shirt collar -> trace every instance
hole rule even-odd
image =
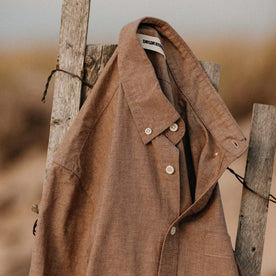
[[[153,23],[163,25],[159,21],[152,18],[145,18],[143,19],[139,19],[123,27],[120,33],[118,47],[118,64],[121,83],[133,116],[142,139],[144,143],[147,143],[166,129],[176,121],[180,117],[178,113],[163,93],[153,67],[145,52],[136,36],[137,30],[140,23]],[[145,130],[151,128],[151,133],[147,134]]]
[[[240,129],[208,78],[197,59],[185,42],[171,26],[163,20],[152,17],[142,17],[126,25],[121,29],[118,46],[118,66],[121,84],[140,135],[144,143],[146,144],[178,120],[181,119],[180,115],[163,93],[151,62],[141,45],[136,35],[139,25],[143,23],[153,27],[157,30],[161,37],[168,41],[163,47],[169,65],[176,82],[183,95],[204,125],[212,134],[219,143],[229,152],[234,152],[237,156],[247,148],[247,142]],[[151,129],[150,135],[145,132],[147,128]],[[166,45],[170,45],[170,50],[166,52]],[[179,53],[176,55],[182,57],[176,59],[175,50]]]

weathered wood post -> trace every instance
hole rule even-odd
[[[90,0],[63,0],[62,9],[57,63],[57,67],[66,71],[70,72],[79,76],[83,76],[83,70],[86,46],[90,6]],[[54,154],[55,153],[67,130],[68,130],[78,113],[81,101],[81,93],[82,85],[81,81],[57,70],[55,78],[53,101],[50,124],[50,130],[47,154],[45,174],[43,188],[45,185],[48,171],[51,166]],[[39,204],[32,204],[32,211],[39,213]]]
[[[87,34],[89,15],[90,0],[63,0],[61,21],[59,41],[58,66],[59,68],[80,76],[82,75],[85,55],[85,51],[87,40]],[[79,110],[82,84],[81,81],[62,72],[57,72],[55,78],[55,82],[50,127],[50,132],[47,156],[45,177],[44,184],[47,177],[47,172],[52,163],[53,155],[68,129],[71,125],[77,115]]]
[[[245,176],[246,185],[266,198],[269,198],[272,176],[276,142],[276,107],[262,104],[254,104],[252,117],[250,139]],[[243,272],[245,276],[256,276],[260,275],[261,269],[263,251],[268,208],[269,201],[259,196],[247,189],[243,187],[237,236],[236,241],[235,251]]]
[[[110,58],[117,47],[117,45],[115,44],[101,45],[95,44],[96,45],[92,44],[93,45],[87,45],[86,50],[86,54],[84,66],[84,73],[85,81],[93,85],[95,84],[99,76],[103,70],[106,64]],[[83,103],[87,97],[90,90],[88,89],[84,86],[82,92],[81,102],[83,105]]]

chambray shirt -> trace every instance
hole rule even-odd
[[[193,53],[176,31],[166,21],[151,17],[142,17],[124,26],[120,33],[118,46],[106,65],[57,151],[54,158],[41,199],[37,228],[33,249],[30,274],[34,276],[42,275],[145,276],[207,276],[239,275],[224,217],[219,188],[217,181],[229,164],[240,156],[247,148],[247,142],[239,127],[211,83]],[[137,33],[158,37],[161,42],[165,55],[149,50],[143,49],[137,37]]]

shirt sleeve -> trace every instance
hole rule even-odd
[[[92,219],[91,204],[91,200],[81,185],[80,179],[70,170],[54,162],[48,175],[40,203],[40,207],[34,245],[32,255],[30,271],[30,276],[49,275],[53,276],[56,275],[62,276],[63,275],[86,275],[87,254],[87,249],[90,243],[91,223]]]

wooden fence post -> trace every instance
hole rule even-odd
[[[245,176],[245,181],[250,188],[267,198],[269,197],[272,176],[276,142],[276,107],[262,104],[254,104],[253,109],[249,146]],[[235,250],[238,259],[242,270],[245,276],[256,276],[260,275],[267,217],[268,207],[269,201],[259,196],[247,189],[243,188],[239,221]]]
[[[106,64],[110,58],[117,47],[117,44],[109,44],[105,45],[93,44],[91,45],[87,45],[86,50],[86,54],[84,66],[84,70],[85,74],[84,73],[85,80],[89,83],[93,85],[95,84],[99,76],[103,70]],[[83,104],[83,103],[87,97],[90,90],[91,89],[86,89],[86,86],[84,86],[82,91],[81,104]]]
[[[83,76],[83,70],[86,46],[90,6],[90,0],[63,0],[62,9],[60,30],[59,39],[59,47],[58,52],[57,67],[64,70],[79,76]],[[81,93],[82,85],[81,81],[62,72],[56,71],[55,80],[52,110],[51,114],[49,139],[47,153],[45,174],[42,193],[46,182],[48,171],[51,166],[54,155],[66,132],[69,128],[77,115],[79,111],[81,100]],[[39,204],[32,204],[32,210],[37,213],[39,212]]]
[[[86,47],[90,0],[63,0],[61,22],[59,40],[58,64],[59,68],[80,76],[83,74],[83,67]],[[77,115],[79,110],[82,84],[81,81],[62,72],[57,72],[55,78],[55,82],[53,98],[53,103],[51,117],[49,142],[48,147],[44,185],[47,177],[47,171],[51,165],[53,156],[58,146]]]

